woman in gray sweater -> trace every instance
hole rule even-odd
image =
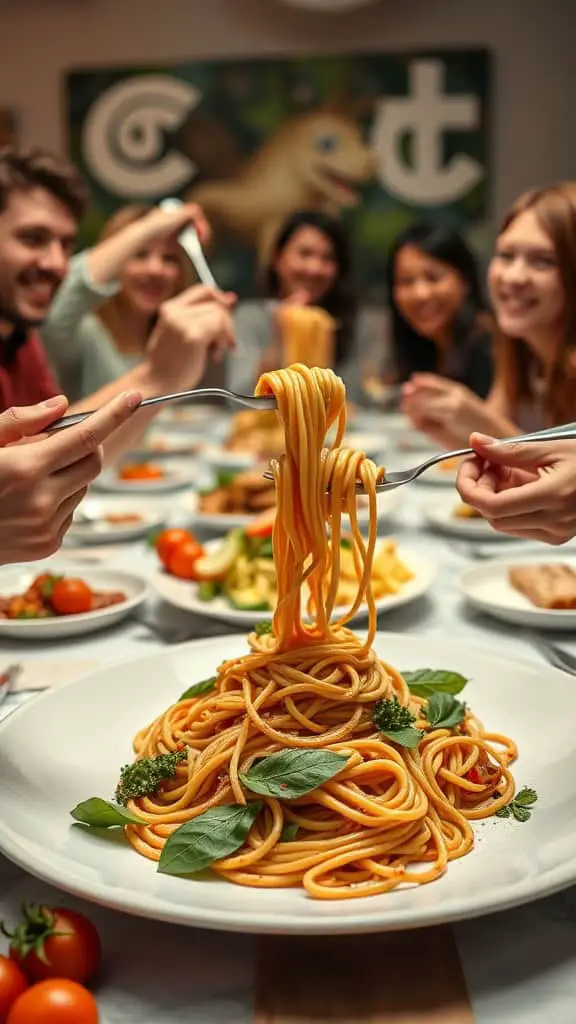
[[[175,211],[168,212],[147,206],[135,204],[121,208],[108,221],[96,246],[73,257],[68,275],[58,291],[42,330],[42,339],[63,389],[72,400],[80,399],[119,377],[142,360],[160,306],[191,283],[189,264],[177,240],[178,233],[192,218],[204,238],[207,227],[197,206],[184,205]]]
[[[278,314],[283,304],[311,305],[321,307],[337,321],[334,368],[345,381],[350,401],[357,404],[369,401],[362,387],[362,377],[376,357],[381,367],[386,363],[384,349],[383,312],[359,309],[352,279],[352,262],[349,241],[345,230],[339,221],[317,211],[300,211],[290,216],[277,236],[269,264],[264,273],[265,298],[240,302],[235,313],[237,348],[228,358],[226,367],[227,385],[234,391],[250,394],[260,373],[272,365],[278,338]]]

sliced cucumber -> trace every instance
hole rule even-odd
[[[198,587],[197,593],[200,601],[209,602],[219,595],[221,589],[220,584],[216,581],[210,581],[206,580],[201,582]]]
[[[231,589],[227,591],[227,596],[233,608],[240,611],[270,611],[270,604],[256,588],[245,588],[243,589]]]
[[[214,581],[224,579],[243,550],[243,530],[235,529],[228,534],[217,551],[206,554],[196,561],[194,568],[195,573],[199,581]]]

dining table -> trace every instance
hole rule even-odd
[[[94,988],[103,1024],[301,1024],[334,1020],[351,1024],[539,1024],[572,1024],[576,1019],[576,887],[500,913],[446,925],[395,933],[336,936],[257,935],[198,930],[130,916],[59,892],[0,856],[0,920],[13,924],[23,902],[72,906],[86,913],[95,923],[102,938],[103,964]],[[401,608],[379,613],[380,631],[458,639],[476,647],[492,649],[533,666],[546,663],[521,628],[495,620],[469,607],[460,593],[458,578],[473,563],[470,543],[431,530],[423,520],[423,504],[446,494],[446,488],[422,481],[403,488],[392,516],[378,527],[381,535],[394,536],[436,564],[436,576],[427,594]],[[43,676],[48,685],[124,660],[132,660],[167,649],[166,641],[147,622],[182,627],[188,641],[236,632],[231,624],[164,605],[151,589],[146,606],[133,616],[101,632],[47,642],[4,638],[0,642],[2,663],[21,663],[34,681]],[[76,547],[70,540],[47,564],[59,566],[101,563],[150,577],[159,569],[156,553],[144,538],[133,542]],[[389,468],[400,458],[402,432],[384,411],[365,414],[371,431],[381,431]],[[191,525],[175,494],[156,498],[169,525]],[[26,701],[37,699],[34,692],[14,692],[0,707],[0,720]],[[201,454],[190,460],[192,481],[202,480],[206,473]],[[576,636],[566,632],[560,639],[565,649],[576,654]],[[211,435],[209,413],[203,428]],[[220,424],[225,413],[213,410]],[[494,558],[501,546],[494,540]],[[196,436],[203,425],[193,425]]]

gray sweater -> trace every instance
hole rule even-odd
[[[73,257],[68,275],[58,290],[47,319],[42,326],[41,335],[45,348],[64,392],[70,400],[74,401],[91,394],[103,386],[117,379],[141,361],[141,356],[123,354],[118,350],[110,333],[94,312],[105,300],[116,293],[120,287],[118,282],[112,282],[106,285],[98,284],[91,278],[85,251]]]

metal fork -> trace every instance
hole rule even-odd
[[[168,404],[185,399],[201,399],[217,397],[226,399],[249,408],[264,411],[276,408],[276,399],[272,396],[250,396],[238,394],[225,389],[217,388],[204,388],[202,389],[194,389],[151,397],[143,400],[138,408],[143,408],[160,404]],[[52,432],[72,426],[82,422],[97,410],[91,410],[65,416],[51,424],[46,430]]]
[[[474,448],[464,448],[457,450],[440,453],[429,458],[418,465],[409,469],[401,471],[386,471],[384,480],[376,485],[376,491],[380,493],[401,487],[414,481],[430,468],[442,462],[475,454]],[[514,443],[526,443],[550,440],[561,440],[576,439],[576,423],[571,423],[559,427],[502,439],[499,444],[504,445]],[[263,476],[269,480],[273,479],[273,475],[270,471],[266,471]],[[358,493],[363,493],[363,486],[358,482],[357,489]]]
[[[195,267],[201,282],[205,285],[215,288],[219,287],[208,265],[196,230],[193,225],[189,225],[178,235],[178,241]],[[159,206],[163,210],[169,212],[183,205],[178,198],[168,198],[160,202]]]
[[[524,636],[543,656],[547,661],[555,667],[564,671],[572,675],[576,675],[576,657],[532,631],[525,631]]]

